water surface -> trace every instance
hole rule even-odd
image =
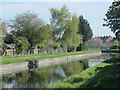
[[[6,75],[4,75],[2,79],[3,83],[3,88],[47,88],[54,84],[55,83],[64,79],[70,76],[81,72],[87,68],[95,65],[107,59],[109,57],[107,56],[99,56],[101,57],[97,57],[85,60],[81,60],[68,62],[61,64],[55,65],[44,67],[42,67],[38,69],[31,71],[25,71],[17,73]]]

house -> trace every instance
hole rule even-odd
[[[5,50],[3,55],[14,55],[16,51],[15,48],[15,44],[5,44]]]
[[[15,50],[15,44],[5,44],[5,47],[8,49],[13,49],[14,48]]]

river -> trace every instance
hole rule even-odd
[[[107,59],[111,57],[104,55],[101,56],[98,56],[93,58],[80,60],[68,62],[65,62],[61,64],[53,65],[39,68],[33,71],[30,71],[26,70],[21,72],[10,74],[4,75],[2,78],[2,87],[5,88],[28,88],[28,89],[29,90],[29,88],[44,88],[48,88],[55,83],[64,79],[70,76],[77,74],[81,72],[87,68],[94,66],[97,64],[98,64]]]

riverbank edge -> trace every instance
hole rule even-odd
[[[89,68],[82,72],[78,74],[71,76],[60,82],[54,84],[51,88],[120,88],[119,85],[120,87],[120,81],[119,83],[120,78],[120,74],[117,69],[118,69],[118,65],[120,65],[120,55],[119,57],[115,57],[102,62],[103,63],[101,63]]]
[[[0,57],[2,59],[0,59],[0,67],[1,65],[7,65],[8,64],[22,63],[22,62],[26,62],[26,60],[32,60],[33,59],[33,60],[38,60],[39,61],[44,59],[49,59],[49,58],[59,58],[59,57],[64,57],[64,56],[74,56],[74,55],[88,54],[88,53],[95,53],[95,52],[98,53],[98,52],[102,52],[100,50],[86,50],[86,51],[79,51],[79,52],[70,52],[70,53],[57,53],[57,54],[47,54],[47,55],[44,55],[44,57],[40,56],[41,54],[27,55],[28,57],[33,56],[31,58],[28,59],[23,59],[24,58],[24,55],[21,56],[19,57],[19,56],[4,56],[4,57]],[[16,58],[16,57],[19,58],[19,60],[15,60],[13,61],[13,60],[10,60],[8,61],[8,60],[4,60],[4,58],[6,58],[7,57],[8,59],[11,59],[11,57],[12,57],[12,59]],[[39,56],[40,58],[38,58],[37,59],[34,57],[34,55],[36,56]],[[23,56],[23,58],[21,59],[22,56]],[[4,60],[4,63],[3,60]],[[42,57],[42,58],[41,58]],[[23,59],[23,60],[22,59]]]
[[[48,66],[52,65],[59,64],[67,62],[79,60],[86,59],[98,56],[102,55],[101,54],[101,52],[97,53],[92,53],[84,54],[76,55],[68,56],[53,58],[45,59],[41,60],[37,63],[39,63],[39,68],[42,67]],[[0,70],[3,70],[1,71],[2,73],[0,74],[4,75],[5,74],[16,73],[24,70],[28,70],[27,64],[29,64],[27,62],[24,62],[20,63],[10,64],[2,65],[2,69],[1,67]]]

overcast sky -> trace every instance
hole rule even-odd
[[[82,0],[2,0],[2,3],[0,3],[0,17],[5,21],[10,21],[8,20],[12,19],[18,14],[28,10],[35,13],[39,15],[39,17],[47,23],[51,22],[50,21],[50,17],[51,17],[49,9],[52,7],[59,9],[64,5],[66,5],[70,12],[73,13],[77,14],[77,16],[83,15],[88,21],[89,22],[91,27],[93,31],[93,35],[96,36],[100,36],[109,35],[114,36],[114,35],[110,30],[108,27],[103,27],[102,25],[104,22],[103,18],[105,17],[105,13],[106,13],[113,0]]]

